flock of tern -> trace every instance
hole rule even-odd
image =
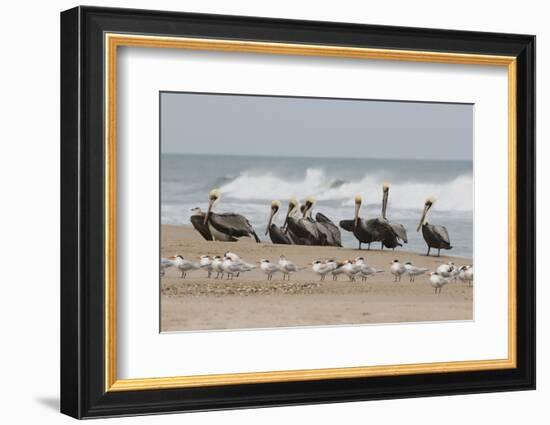
[[[173,267],[181,273],[181,277],[186,278],[188,271],[203,270],[207,272],[208,278],[233,280],[233,278],[257,268],[265,274],[268,281],[271,281],[276,273],[282,273],[282,280],[290,280],[292,273],[303,271],[307,267],[302,267],[287,259],[284,255],[280,256],[278,262],[272,262],[268,259],[263,259],[258,262],[258,266],[247,262],[238,255],[228,251],[222,256],[215,256],[203,255],[198,258],[199,262],[188,260],[179,255],[161,259],[160,265],[161,275],[164,276],[167,269]],[[458,279],[472,286],[474,273],[473,266],[469,265],[457,266],[452,262],[441,264],[433,273],[427,268],[416,267],[410,261],[402,263],[397,259],[390,263],[390,272],[394,277],[394,282],[400,282],[403,275],[409,276],[409,282],[414,282],[416,277],[429,273],[429,282],[434,288],[436,293],[440,293],[443,286]],[[334,259],[324,260],[314,260],[311,264],[311,270],[320,277],[320,281],[324,281],[327,275],[331,275],[333,281],[338,280],[338,276],[343,274],[348,277],[349,281],[355,282],[358,277],[364,282],[369,278],[385,271],[368,265],[364,257],[360,256],[354,259],[338,262]]]
[[[407,231],[402,224],[391,222],[387,217],[387,212],[390,184],[384,183],[382,190],[382,208],[380,217],[368,219],[360,217],[359,213],[363,200],[358,194],[354,199],[354,218],[340,221],[338,226],[327,216],[319,212],[314,217],[312,211],[316,201],[314,197],[308,197],[302,205],[296,198],[289,199],[287,212],[282,227],[275,224],[275,218],[281,207],[281,202],[277,200],[271,201],[270,214],[265,234],[269,235],[273,244],[283,244],[329,246],[342,247],[340,228],[353,233],[359,243],[358,250],[366,243],[369,250],[372,242],[380,242],[380,248],[389,248],[394,249],[408,242]],[[248,219],[242,215],[234,213],[215,213],[212,209],[221,196],[220,189],[212,189],[209,194],[207,212],[202,211],[199,207],[193,208],[190,220],[193,226],[206,240],[235,242],[241,237],[253,237],[257,243],[261,241]],[[428,257],[432,248],[437,249],[437,257],[442,249],[452,249],[449,234],[445,226],[429,224],[426,216],[436,200],[430,196],[425,202],[420,221],[416,230],[422,229],[422,234],[428,248]]]

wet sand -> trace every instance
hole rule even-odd
[[[196,262],[199,255],[220,255],[229,250],[236,253],[249,263],[254,263],[264,258],[276,263],[281,254],[306,269],[292,275],[290,281],[283,281],[280,273],[274,275],[273,280],[268,282],[261,270],[253,270],[231,280],[208,278],[205,270],[191,271],[184,280],[176,269],[169,269],[161,280],[161,331],[177,331],[333,325],[430,321],[471,320],[473,312],[473,288],[460,281],[450,283],[444,287],[441,294],[435,294],[427,275],[417,277],[415,283],[410,283],[408,276],[403,276],[401,282],[394,282],[394,277],[389,270],[391,261],[397,259],[402,262],[411,261],[415,266],[435,269],[438,265],[451,261],[458,265],[471,264],[473,260],[445,255],[438,257],[428,257],[400,249],[380,251],[378,242],[370,251],[345,248],[275,245],[267,242],[258,244],[246,237],[235,243],[206,241],[192,227],[163,225],[161,229],[161,256],[166,257],[179,254]],[[311,262],[317,259],[334,259],[338,261],[353,259],[359,255],[365,257],[367,264],[386,271],[362,282],[360,278],[351,283],[345,275],[340,275],[335,283],[329,274],[324,282],[311,269]]]

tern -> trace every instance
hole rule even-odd
[[[355,281],[355,276],[359,273],[360,269],[360,265],[355,264],[355,262],[350,260],[346,260],[343,265],[342,268],[343,273],[347,275],[350,281]]]
[[[267,259],[263,259],[261,260],[260,261],[260,269],[267,275],[267,279],[268,281],[272,280],[273,274],[277,272],[281,271],[280,267],[277,265],[270,262],[271,261]]]
[[[367,281],[369,277],[375,275],[379,273],[384,273],[384,270],[374,268],[374,267],[366,265],[362,265],[359,272],[360,277],[361,275],[362,281]]]
[[[339,262],[336,263],[336,268],[331,272],[332,274],[332,279],[333,281],[338,280],[338,276],[344,273],[344,263],[339,261]]]
[[[222,263],[222,268],[226,274],[228,280],[231,279],[232,281],[235,276],[239,276],[241,272],[249,271],[255,268],[255,266],[240,260],[235,260],[228,256],[224,256]]]
[[[286,259],[285,255],[281,255],[279,261],[279,266],[280,270],[283,274],[283,280],[290,280],[290,274],[294,272],[297,272],[303,269],[302,267],[298,267],[297,265],[290,261]]]
[[[358,268],[358,273],[361,277],[363,282],[364,281],[368,280],[368,277],[379,273],[383,273],[384,271],[385,270],[380,270],[366,264],[364,258],[362,257],[358,257],[355,259],[355,263]]]
[[[316,260],[312,262],[312,271],[320,276],[320,281],[324,281],[326,275],[329,271],[326,263],[320,260]]]
[[[428,247],[427,256],[429,256],[431,248],[435,248],[438,249],[438,258],[440,255],[440,250],[445,249],[447,250],[452,248],[448,232],[445,226],[437,225],[432,225],[428,223],[426,217],[428,212],[435,202],[435,198],[429,197],[425,200],[425,204],[421,218],[417,228],[417,233],[422,228],[423,237]]]
[[[214,256],[212,259],[211,263],[212,271],[214,271],[217,273],[215,279],[219,278],[223,279],[224,271],[222,267],[222,263],[223,261],[222,257],[218,256]]]
[[[240,265],[244,272],[245,271],[249,271],[255,268],[256,268],[256,266],[252,264],[248,263],[240,258],[240,256],[232,252],[228,251],[224,254],[224,257],[228,257],[229,258],[236,264]],[[237,276],[238,278],[238,274],[237,272]]]
[[[172,257],[168,258],[161,258],[160,265],[160,275],[163,276],[164,276],[167,269],[171,267],[175,266],[175,257]]]
[[[436,272],[440,275],[447,278],[454,277],[454,273],[455,267],[454,262],[448,262],[450,263],[442,264],[436,268]]]
[[[208,274],[208,278],[210,278],[213,270],[212,265],[212,259],[207,255],[201,255],[199,258],[199,264],[200,268],[206,270]]]
[[[398,261],[400,260],[395,259],[391,264],[390,262],[391,268],[390,266],[390,271],[394,276],[394,282],[401,281],[402,274],[403,275],[406,271],[406,267],[402,264]]]
[[[470,287],[473,285],[474,271],[472,266],[470,265],[465,265],[467,266],[462,266],[459,268],[459,272],[458,276],[460,280],[464,282],[468,282],[468,283]]]
[[[315,260],[312,264],[312,268],[313,272],[314,272],[320,276],[320,280],[323,281],[325,280],[327,274],[333,272],[337,267],[337,263],[333,260],[329,260],[325,262],[324,262],[320,260]]]
[[[430,275],[430,281],[431,285],[435,288],[435,294],[439,293],[440,295],[442,287],[448,283],[449,283],[449,278],[447,278],[441,275],[437,272],[431,272]]]
[[[406,269],[405,273],[409,276],[410,280],[410,282],[414,282],[417,275],[418,276],[422,275],[425,273],[429,271],[429,269],[427,268],[420,268],[415,266],[410,262],[406,262],[405,265],[405,269]]]
[[[197,263],[184,259],[184,257],[180,255],[176,255],[176,257],[174,261],[175,263],[175,267],[182,273],[181,278],[185,278],[188,272],[199,269],[200,265]]]

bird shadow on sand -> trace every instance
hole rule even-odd
[[[48,396],[40,396],[35,398],[35,401],[40,404],[52,410],[54,410],[58,412],[60,408],[60,401],[58,397]]]

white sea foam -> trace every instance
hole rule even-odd
[[[308,168],[301,179],[286,178],[270,172],[260,174],[243,171],[234,179],[221,187],[222,196],[243,201],[257,200],[262,201],[270,201],[274,199],[284,200],[294,197],[301,199],[307,196],[314,196],[320,201],[330,201],[337,202],[342,206],[351,206],[355,195],[360,193],[365,204],[381,204],[383,179],[366,174],[359,180],[344,182],[331,179],[320,169]],[[437,200],[437,210],[442,211],[471,211],[473,207],[473,183],[471,175],[462,175],[444,183],[415,181],[393,183],[391,187],[390,194],[389,208],[418,209],[422,207],[427,196],[435,196]]]

